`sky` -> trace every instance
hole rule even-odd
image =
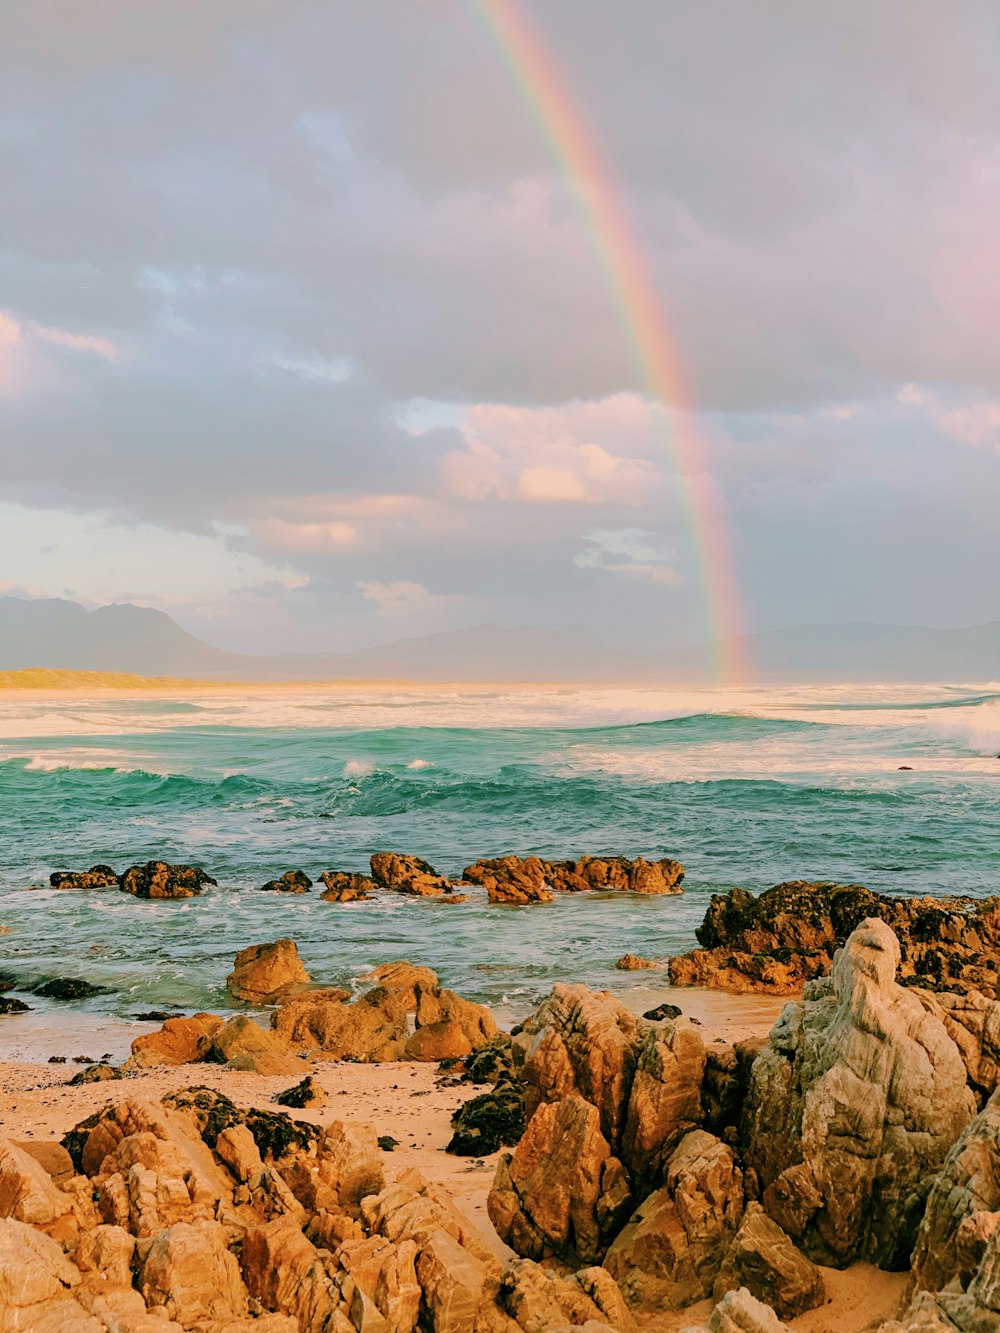
[[[632,0],[625,6],[565,0],[502,1],[534,35],[585,132],[598,180],[573,176],[495,34],[500,0],[144,0],[36,0],[0,8],[0,592],[156,605],[211,642],[240,651],[339,650],[465,625],[583,625],[623,647],[660,649],[730,630],[863,620],[955,626],[1000,618],[1000,262],[1000,11],[991,0],[827,0]],[[585,199],[602,190],[673,348],[667,401],[652,395]],[[729,565],[735,590],[727,607],[711,591]]]

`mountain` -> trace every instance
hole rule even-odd
[[[954,682],[1000,680],[1000,621],[957,630],[869,624],[793,626],[715,645],[677,648],[666,659],[617,651],[584,629],[569,627],[503,628],[488,624],[396,641],[346,654],[292,654],[253,656],[217,649],[189,633],[163,612],[130,604],[113,604],[89,611],[77,603],[58,599],[28,599],[0,596],[0,671],[35,667],[116,672],[210,680],[270,681],[401,678],[426,681],[542,681],[694,684],[710,682],[709,664],[718,658],[748,662],[747,680],[754,683],[921,681]]]

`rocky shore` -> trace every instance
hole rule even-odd
[[[267,1026],[244,1014],[179,1017],[136,1039],[125,1063],[71,1078],[52,1066],[3,1069],[0,1153],[0,1329],[84,1333],[524,1333],[653,1329],[714,1333],[779,1333],[784,1327],[842,1333],[991,1333],[1000,1327],[1000,999],[970,984],[989,975],[984,941],[974,962],[970,934],[992,918],[982,907],[964,912],[960,962],[939,972],[929,960],[955,922],[947,912],[931,932],[924,899],[900,913],[901,934],[875,909],[853,924],[839,948],[836,934],[867,890],[781,886],[758,899],[717,898],[709,912],[717,930],[799,932],[799,952],[815,972],[768,1033],[734,1043],[668,1009],[639,1018],[608,993],[561,983],[512,1034],[500,1032],[489,1010],[444,988],[431,969],[399,961],[377,968],[358,997],[310,978],[291,939],[250,946],[237,956],[226,983],[234,1002],[269,1006]]]

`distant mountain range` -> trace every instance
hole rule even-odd
[[[502,627],[485,625],[402,640],[346,654],[290,654],[255,656],[219,650],[184,630],[166,613],[130,604],[113,604],[90,611],[75,602],[58,599],[28,599],[0,596],[0,671],[36,667],[236,681],[277,681],[339,679],[409,679],[423,681],[543,681],[696,684],[710,681],[709,665],[719,652],[747,659],[754,682],[911,681],[984,681],[1000,679],[1000,622],[954,630],[871,624],[794,626],[723,644],[680,648],[658,659],[618,650],[581,628]]]

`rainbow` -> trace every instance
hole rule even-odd
[[[547,143],[553,159],[575,193],[589,227],[647,393],[664,409],[662,416],[669,433],[668,443],[682,484],[687,523],[694,547],[709,639],[718,645],[714,667],[719,682],[733,683],[749,676],[742,643],[743,621],[729,533],[720,493],[709,468],[705,444],[692,425],[678,359],[646,265],[617,191],[559,71],[542,38],[516,0],[473,0],[473,5],[499,51]]]

